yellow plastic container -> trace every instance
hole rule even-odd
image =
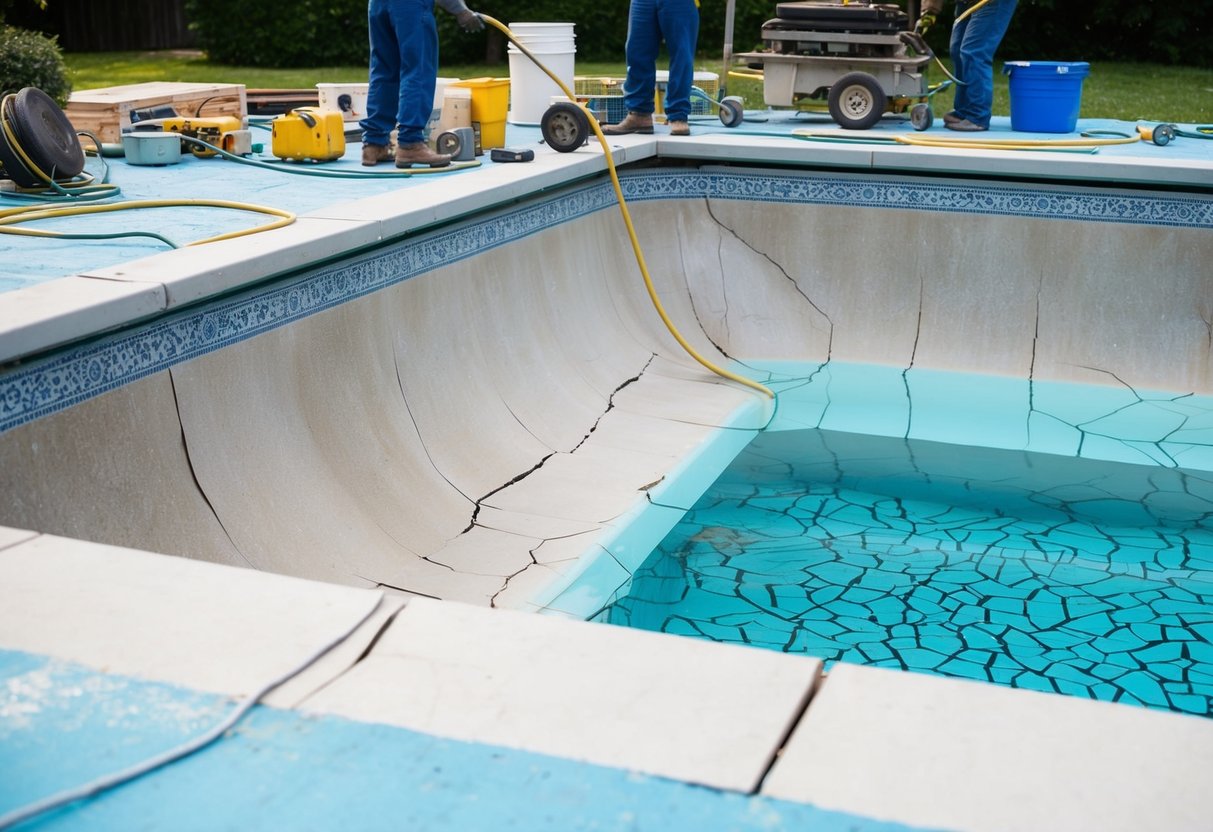
[[[286,160],[332,161],[341,157],[345,151],[344,124],[342,112],[309,107],[303,107],[294,109],[272,121],[272,152],[274,156]]]
[[[505,129],[509,102],[510,82],[508,78],[479,78],[451,82],[448,86],[471,88],[472,93],[471,118],[473,123],[480,122],[481,149],[486,150],[505,147]]]

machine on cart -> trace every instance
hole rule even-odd
[[[875,125],[886,112],[903,113],[908,110],[913,128],[925,131],[934,121],[927,98],[947,83],[930,88],[924,71],[932,56],[919,35],[911,30],[908,15],[900,6],[866,0],[807,0],[777,4],[776,17],[764,23],[761,32],[764,50],[733,55],[763,80],[764,103],[772,107],[803,107],[807,103],[824,101],[831,117],[845,129],[866,129]],[[724,126],[733,127],[742,121],[738,98],[721,101],[720,118]],[[733,1],[729,0],[726,27],[726,73],[730,65]]]

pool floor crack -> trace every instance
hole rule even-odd
[[[477,525],[477,519],[484,502],[494,495],[511,486],[516,484],[537,471],[558,452],[554,451],[545,455],[532,467],[499,486],[491,490],[476,500],[469,524],[461,531],[460,535],[468,533]],[[625,380],[614,389],[608,398],[606,407],[587,433],[569,453],[572,453],[579,449],[597,428],[601,420],[614,406],[614,396],[624,388],[639,380],[655,358],[655,354],[651,354],[644,366],[637,375]]]
[[[531,563],[526,565],[509,575],[505,576],[504,581],[500,589],[491,596],[490,601],[490,607],[496,608],[498,596],[507,590],[511,580],[520,575],[532,567],[540,565],[534,553],[549,540],[545,539],[528,550],[528,555],[531,559]]]
[[[609,394],[606,407],[583,437],[573,448],[570,452],[574,452],[581,448],[584,444],[597,429],[602,420],[614,407],[614,397],[625,388],[638,381],[650,367],[656,358],[656,353],[652,353],[637,374],[623,381]]]

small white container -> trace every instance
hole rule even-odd
[[[150,166],[171,165],[179,163],[181,159],[181,138],[179,134],[168,132],[139,131],[122,134],[122,142],[124,155],[128,164]]]

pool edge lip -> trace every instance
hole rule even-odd
[[[467,180],[454,199],[446,197],[447,186],[427,179],[407,191],[421,202],[393,212],[400,197],[390,192],[302,214],[296,224],[319,224],[357,229],[357,240],[347,240],[339,230],[322,235],[320,246],[311,231],[268,254],[259,235],[212,244],[225,253],[214,266],[197,267],[200,248],[165,252],[107,268],[87,268],[59,279],[80,278],[149,284],[161,294],[161,314],[180,304],[212,298],[265,279],[265,274],[253,274],[242,264],[249,251],[260,257],[285,256],[296,269],[319,256],[331,257],[402,234],[408,234],[479,211],[509,204],[527,196],[606,172],[601,150],[594,144],[574,153],[545,153],[530,165],[490,165],[474,173],[492,177]],[[721,128],[674,139],[666,135],[612,137],[611,152],[617,165],[653,159],[683,160],[710,164],[734,162],[805,167],[876,176],[924,174],[940,177],[971,175],[1008,179],[1027,177],[1048,182],[1068,181],[1088,188],[1113,188],[1132,183],[1213,191],[1213,161],[1140,156],[1152,149],[1133,148],[1130,156],[1044,158],[1047,154],[889,146],[817,145],[789,137],[746,137]],[[106,331],[139,322],[151,314],[141,307],[117,314],[113,305],[97,325],[86,323],[95,306],[64,298],[34,318],[18,314],[7,329],[0,319],[0,364],[100,335]],[[1123,127],[1132,123],[1096,118],[1085,123]],[[271,233],[287,241],[290,227]],[[888,135],[891,122],[872,132]],[[43,326],[49,318],[59,322],[54,329]],[[951,162],[945,170],[939,166],[941,158]],[[177,263],[186,265],[174,276]]]

